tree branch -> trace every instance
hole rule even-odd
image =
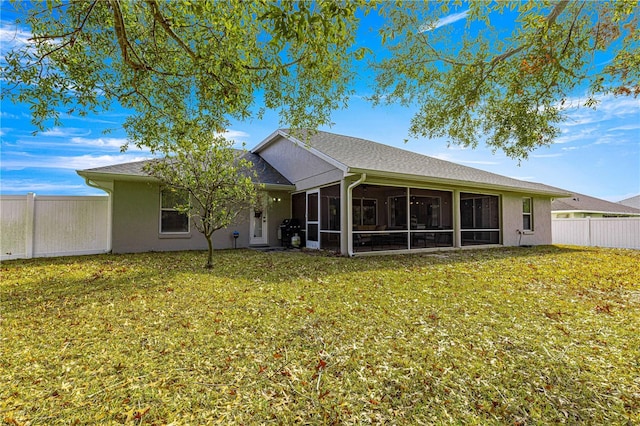
[[[512,49],[504,53],[493,58],[490,62],[477,64],[482,71],[485,65],[489,65],[489,68],[487,72],[481,71],[482,76],[481,81],[478,86],[482,85],[493,72],[498,64],[522,51],[527,48],[531,47],[531,44],[525,44]],[[555,23],[558,17],[564,11],[570,0],[564,0],[556,4],[554,8],[546,18],[546,27],[548,28]],[[539,29],[537,32],[538,35],[542,33],[544,29]],[[579,10],[576,15],[576,19],[580,12]]]
[[[70,45],[73,46],[77,38],[77,35],[82,31],[87,20],[93,9],[99,0],[94,0],[89,7],[89,9],[78,27],[77,27],[72,31],[65,34],[59,35],[51,35],[35,36],[29,39],[31,41],[35,41],[35,42],[65,38],[71,36],[69,40],[65,42],[60,44],[55,48],[45,53],[40,57],[34,65],[41,65],[44,59],[56,52],[65,48]]]
[[[67,33],[59,35],[49,35],[35,36],[28,39],[31,41],[40,41],[64,38],[72,35],[71,40],[63,44],[64,47],[70,43],[74,43],[76,39],[77,34],[82,31],[87,20],[99,0],[95,0],[90,4],[89,9],[78,27]]]
[[[182,40],[172,29],[170,25],[164,17],[160,11],[159,7],[156,0],[146,0],[146,3],[151,7],[154,18],[161,26],[168,35],[186,52],[187,52],[194,62],[198,61],[198,57],[193,50],[190,49]]]
[[[565,53],[568,47],[572,37],[574,28],[580,14],[584,7],[584,3],[583,3],[575,14],[574,18],[569,29],[568,35],[567,36],[565,40],[565,44],[561,54]]]
[[[513,48],[508,51],[496,56],[488,62],[472,63],[463,63],[437,54],[437,50],[425,40],[424,42],[429,49],[435,54],[437,60],[448,64],[466,67],[467,66],[474,66],[482,68],[486,65],[490,66],[488,71],[483,79],[484,82],[490,73],[491,74],[497,65],[497,64],[522,51],[531,45],[523,45]],[[556,4],[545,20],[547,28],[552,25],[566,8],[570,0],[563,0]],[[542,30],[538,30],[538,34],[542,32]]]
[[[151,70],[151,68],[139,62],[134,62],[129,56],[129,49],[133,52],[137,59],[139,58],[132,46],[130,44],[127,37],[125,23],[120,9],[119,0],[109,0],[113,11],[114,21],[114,27],[118,43],[120,47],[122,56],[126,64],[127,64],[135,70]]]
[[[551,12],[546,19],[546,24],[547,28],[554,24],[558,17],[564,10],[567,6],[570,0],[563,0],[555,5],[554,9]],[[503,61],[525,49],[529,45],[524,45],[510,50],[502,54],[495,57],[491,60],[490,64],[495,64],[495,63]],[[540,29],[536,32],[539,34],[543,31]],[[496,67],[492,67],[491,70],[492,70]]]
[[[267,66],[258,66],[242,65],[242,68],[248,70],[255,71],[259,71],[270,70],[271,68]],[[306,55],[302,55],[301,57],[290,62],[280,65],[280,68],[288,68],[301,62],[308,56]]]

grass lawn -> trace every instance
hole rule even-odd
[[[2,264],[0,291],[0,420],[7,424],[203,424],[207,423],[344,424],[375,423],[408,424],[460,423],[469,424],[640,424],[640,251],[547,246],[541,247],[442,252],[437,254],[373,257],[351,259],[307,253],[264,253],[246,250],[215,252],[215,269],[205,271],[203,252],[158,253],[8,261]]]

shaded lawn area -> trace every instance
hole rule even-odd
[[[541,247],[442,252],[435,254],[356,258],[352,259],[305,253],[264,253],[246,250],[215,252],[215,269],[203,270],[203,252],[159,253],[28,260],[3,262],[1,286],[0,419],[9,424],[133,423],[137,424],[270,423],[352,424],[369,423],[418,424],[422,423],[521,424],[557,423],[634,424],[640,423],[640,251],[545,246]]]

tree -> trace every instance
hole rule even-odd
[[[388,24],[380,33],[391,54],[374,66],[377,70],[375,103],[399,102],[406,105],[417,105],[418,109],[411,122],[410,135],[427,137],[446,137],[452,143],[474,147],[485,137],[487,144],[495,150],[501,149],[511,158],[526,158],[529,152],[541,146],[550,145],[559,133],[558,124],[566,118],[566,109],[576,92],[582,90],[586,95],[579,105],[595,107],[599,96],[606,94],[637,97],[640,93],[640,32],[638,28],[639,8],[636,0],[596,1],[534,1],[493,2],[475,1],[465,3],[464,10],[451,11],[451,2],[408,2],[401,5],[387,4],[380,12],[388,18]],[[505,19],[513,20],[516,29],[507,34],[491,22]],[[446,25],[448,19],[465,18],[467,22],[463,33],[455,33],[453,25]],[[604,67],[598,64],[608,60]]]
[[[2,68],[3,97],[31,104],[32,121],[42,130],[50,118],[59,126],[59,111],[83,115],[109,109],[114,102],[134,111],[124,124],[130,139],[136,145],[167,151],[192,127],[222,132],[231,120],[262,116],[266,108],[279,111],[283,122],[294,128],[315,127],[329,122],[330,112],[346,102],[354,76],[352,61],[363,57],[366,49],[354,48],[358,5],[363,2],[320,0],[312,2],[228,1],[89,0],[25,2],[17,0],[12,4],[22,18],[17,23],[29,25],[31,33],[30,43],[14,49],[5,56]]]
[[[454,34],[452,25],[444,25],[454,5],[460,7],[461,2],[382,2],[319,0],[311,2],[231,1],[92,0],[23,2],[15,1],[16,9],[26,8],[23,22],[31,26],[31,43],[7,53],[2,68],[3,96],[31,104],[33,122],[42,128],[49,118],[57,119],[61,108],[82,114],[108,109],[114,101],[135,112],[124,124],[130,138],[136,145],[167,151],[192,127],[222,132],[232,119],[260,118],[266,109],[278,110],[282,121],[292,128],[314,128],[330,122],[330,112],[345,104],[353,90],[358,62],[370,49],[355,46],[359,18],[375,8],[388,22],[381,32],[383,48],[382,59],[371,64],[377,74],[374,103],[398,102],[419,107],[408,130],[412,136],[447,137],[451,143],[475,147],[481,140],[515,158],[525,158],[531,150],[554,142],[571,96],[583,89],[586,95],[582,105],[596,107],[599,95],[636,96],[640,93],[640,38],[637,0],[585,1],[580,0],[478,1],[464,3],[467,26],[462,34]],[[512,32],[506,32],[492,22],[508,18],[516,24]]]
[[[205,238],[208,244],[207,268],[213,268],[213,251],[212,236],[215,231],[227,227],[241,214],[254,205],[257,199],[257,188],[253,180],[255,176],[251,162],[241,157],[244,152],[232,148],[233,142],[206,130],[198,133],[194,132],[174,144],[173,155],[148,163],[146,170],[150,175],[158,179],[161,185],[178,194],[175,199],[183,201],[173,207],[190,218],[192,224]]]

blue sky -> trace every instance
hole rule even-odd
[[[414,110],[398,106],[373,106],[363,98],[373,93],[363,81],[356,87],[357,92],[346,109],[335,111],[332,117],[334,125],[323,130],[364,138],[492,172],[524,180],[539,182],[576,192],[614,201],[640,194],[640,98],[603,96],[597,109],[577,108],[568,110],[569,119],[561,125],[562,134],[552,146],[535,150],[528,159],[520,162],[510,159],[500,152],[495,153],[481,145],[475,149],[447,146],[447,140],[408,139],[407,131]],[[128,113],[115,105],[111,111],[86,117],[62,116],[64,127],[54,127],[33,136],[35,128],[31,125],[28,106],[2,100],[1,111],[0,193],[5,194],[20,194],[35,192],[40,195],[86,195],[103,193],[86,185],[74,170],[96,167],[148,158],[150,153],[132,148],[122,154],[119,149],[126,141],[126,135],[120,125]],[[226,135],[249,148],[255,146],[280,126],[276,113],[267,113],[263,119],[232,123]],[[0,23],[0,40],[3,52],[16,43],[22,43],[30,34],[15,25],[6,9],[7,4],[2,2],[2,17]],[[465,12],[457,10],[438,25],[464,25]],[[362,30],[363,43],[370,38],[369,29],[376,31],[377,20],[373,18]],[[576,93],[568,105],[575,105],[585,93]],[[102,134],[107,128],[113,130],[108,134]]]

